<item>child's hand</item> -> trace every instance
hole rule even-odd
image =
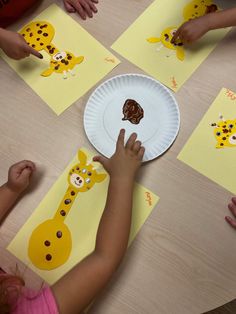
[[[98,0],[64,0],[64,4],[66,9],[69,13],[72,13],[77,12],[80,16],[81,18],[85,20],[87,16],[91,18],[92,18],[94,13],[97,13],[97,9],[95,4],[98,4]]]
[[[21,193],[28,187],[32,173],[34,172],[36,168],[34,163],[30,161],[24,160],[26,161],[21,161],[11,166],[8,172],[8,180],[6,184],[9,189],[13,192],[19,194]]]
[[[187,43],[191,43],[197,40],[203,36],[204,34],[210,30],[210,28],[208,20],[209,16],[202,16],[204,17],[197,18],[189,21],[181,25],[174,35],[171,42],[175,43],[177,39],[180,39],[182,42]]]
[[[6,55],[11,58],[17,60],[19,60],[29,56],[30,54],[34,55],[39,58],[42,59],[43,57],[40,53],[27,44],[23,36],[15,32],[10,31],[8,30],[0,29],[0,46]]]
[[[232,202],[228,204],[228,207],[231,212],[235,218],[236,218],[236,197],[233,197],[232,200]],[[225,219],[235,230],[236,228],[236,219],[233,219],[234,218],[229,217],[231,216],[226,216]]]
[[[137,171],[141,165],[145,149],[141,145],[141,141],[136,141],[137,137],[137,134],[133,133],[130,137],[124,146],[124,140],[125,130],[122,129],[118,137],[115,154],[109,159],[104,157],[98,156],[94,157],[94,161],[100,162],[104,167],[111,177],[118,179],[126,180],[128,179],[133,180]]]

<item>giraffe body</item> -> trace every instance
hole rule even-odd
[[[213,123],[212,125],[214,128],[214,135],[217,141],[216,148],[235,147],[236,147],[236,119],[232,120],[224,120],[222,117],[221,120],[217,123]]]
[[[53,25],[46,21],[36,21],[28,24],[19,32],[25,39],[28,45],[29,45],[33,48],[38,51],[42,51],[43,50],[51,56],[49,68],[42,72],[41,75],[45,77],[49,76],[54,73],[63,74],[66,79],[69,71],[73,76],[73,72],[71,72],[75,67],[77,65],[84,61],[84,56],[77,57],[72,53],[68,51],[59,51],[57,47],[52,43],[55,33]]]
[[[150,43],[161,43],[161,46],[156,50],[160,52],[161,47],[162,47],[164,47],[171,50],[175,50],[176,52],[176,56],[180,61],[184,61],[185,57],[185,55],[183,43],[180,39],[177,39],[175,43],[171,43],[173,36],[176,31],[180,26],[176,26],[174,27],[168,27],[162,31],[160,37],[151,37],[146,40]],[[183,10],[183,17],[184,19],[181,25],[186,22],[190,20],[198,17],[203,16],[209,13],[214,12],[218,10],[218,7],[214,4],[212,0],[193,0],[186,5]]]
[[[101,182],[108,176],[104,173],[101,174],[96,171],[91,163],[87,164],[87,157],[85,153],[79,150],[78,155],[79,163],[74,166],[70,171],[68,175],[68,188],[52,219],[46,220],[35,228],[30,238],[28,248],[28,255],[32,263],[38,268],[44,270],[52,270],[64,264],[69,258],[72,246],[72,242],[71,233],[68,227],[64,222],[79,192],[87,192],[97,183]]]

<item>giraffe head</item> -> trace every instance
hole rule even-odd
[[[212,123],[211,126],[214,127],[214,134],[217,141],[216,148],[232,147],[236,147],[236,119],[232,120],[225,120],[221,115],[220,117],[220,121],[217,123]]]
[[[66,73],[72,71],[74,67],[82,62],[83,62],[84,58],[83,56],[78,57],[74,56],[71,52],[63,51],[61,52],[56,52],[51,58],[50,63],[50,67],[41,73],[41,75],[45,77],[50,76],[53,72],[58,73],[62,73],[66,76]]]
[[[70,186],[77,190],[77,192],[85,192],[91,189],[96,183],[100,183],[101,182],[105,179],[107,175],[104,173],[97,173],[97,172],[94,168],[94,167],[91,163],[87,163],[87,157],[85,153],[79,149],[78,156],[79,163],[74,166],[70,171],[68,177],[68,182]]]
[[[151,43],[156,43],[160,42],[163,46],[169,49],[176,50],[176,54],[178,59],[182,61],[184,60],[184,55],[183,42],[179,39],[174,43],[171,42],[174,35],[178,27],[168,27],[162,31],[161,35],[159,38],[155,37],[148,38],[147,41]]]
[[[193,0],[184,7],[183,14],[184,20],[185,22],[205,15],[209,13],[217,11],[218,9],[217,5],[214,4],[212,0]]]

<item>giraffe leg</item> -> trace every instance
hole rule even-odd
[[[63,71],[63,79],[67,79],[67,71]]]
[[[75,75],[74,71],[69,69],[68,71],[72,76],[76,76]]]

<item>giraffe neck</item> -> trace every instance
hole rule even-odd
[[[69,186],[59,206],[53,219],[60,220],[65,220],[77,196],[78,192],[76,189],[70,186]]]
[[[51,44],[47,44],[44,48],[44,49],[51,57],[55,55],[55,54],[59,52],[59,51],[53,43],[49,43]]]

